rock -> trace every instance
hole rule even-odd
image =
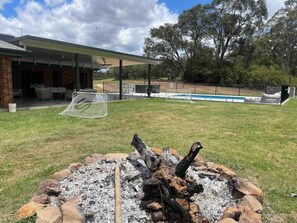
[[[224,211],[222,216],[221,219],[227,218],[231,218],[235,220],[238,220],[241,214],[241,210],[239,208],[235,207],[230,207],[228,208]]]
[[[110,162],[118,160],[126,160],[128,156],[128,154],[124,153],[109,153],[105,155],[105,158],[106,162]]]
[[[58,200],[62,203],[66,203],[67,199],[65,196],[60,194],[57,198],[58,198]]]
[[[169,148],[169,156],[174,155],[178,155],[176,156],[181,157],[175,149],[171,148]]]
[[[68,199],[66,203],[69,204],[71,204],[77,206],[82,204],[83,198],[82,200],[82,195],[77,195],[79,196],[75,196],[68,198]]]
[[[239,221],[239,223],[262,223],[261,216],[261,215],[249,209],[245,209],[245,210],[241,215]]]
[[[222,219],[219,221],[217,222],[220,223],[237,223],[234,219],[230,218],[226,218]]]
[[[39,210],[43,208],[44,208],[45,205],[32,201],[31,201],[20,208],[17,213],[17,219],[24,219],[32,216]]]
[[[196,215],[199,213],[199,205],[193,202],[191,202],[190,205],[190,213]]]
[[[154,153],[154,154],[158,156],[162,156],[163,152],[163,150],[159,148],[155,147],[151,147],[151,149]]]
[[[133,161],[140,159],[140,155],[136,149],[135,151],[129,154],[127,158],[129,160],[135,160]]]
[[[88,164],[100,162],[105,159],[105,156],[101,154],[94,154],[85,158],[85,163]]]
[[[193,164],[194,167],[197,167],[203,165],[203,160],[199,154],[195,157]]]
[[[51,178],[57,180],[62,180],[68,177],[71,173],[72,172],[68,169],[64,169],[60,171],[54,173]]]
[[[236,177],[237,175],[235,172],[228,168],[222,165],[219,165],[211,162],[207,162],[206,164],[208,171],[215,172],[215,173],[219,173],[221,175],[221,179],[222,178],[228,179]]]
[[[73,163],[71,164],[70,164],[68,168],[72,173],[81,167],[83,164],[79,163]]]
[[[244,197],[244,195],[252,195],[256,197],[262,202],[263,200],[263,192],[248,180],[243,178],[236,178],[231,180],[231,185],[233,186],[233,190],[232,192],[235,197],[240,199]]]
[[[61,212],[59,208],[55,206],[51,206],[47,207],[38,211],[37,212],[37,218],[36,223],[62,223],[63,221],[62,213]]]
[[[48,195],[44,194],[39,195],[35,196],[29,200],[37,203],[44,204],[45,204],[49,203],[49,199]]]
[[[70,181],[73,181],[75,177],[74,176],[73,174],[70,174],[67,179]]]
[[[39,192],[42,193],[49,195],[57,195],[61,193],[60,185],[59,181],[52,179],[48,179],[43,181],[42,181],[39,187]]]
[[[259,213],[261,213],[263,209],[262,205],[261,204],[254,196],[250,195],[245,195],[242,200],[240,204],[241,207],[242,205],[244,209],[249,208],[253,211]]]
[[[153,212],[152,215],[152,220],[153,222],[157,222],[162,221],[164,217],[162,212],[160,211],[156,211],[158,212]]]
[[[80,212],[78,210],[76,206],[69,204],[65,203],[67,204],[63,204],[61,207],[63,218],[63,223],[82,223],[84,222],[84,218]]]
[[[146,208],[151,209],[149,210],[157,211],[162,209],[162,207],[159,203],[155,202],[151,202],[153,203],[148,203],[150,204],[146,205]]]
[[[61,201],[60,201],[59,197],[53,196],[49,196],[49,200],[51,205],[59,207],[61,205]]]

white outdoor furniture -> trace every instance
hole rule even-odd
[[[60,98],[62,95],[66,101],[66,88],[64,87],[52,87],[51,90],[52,93],[55,94],[57,94]]]
[[[39,88],[35,88],[35,92],[38,100],[44,100],[42,101],[46,100],[50,99],[50,101],[53,97],[52,89],[48,87],[43,88],[43,87]]]
[[[261,98],[261,103],[266,103],[279,104],[281,101],[281,92],[278,92],[273,94],[269,94],[263,93],[263,94]]]

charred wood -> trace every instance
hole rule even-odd
[[[135,134],[131,143],[139,153],[144,161],[147,167],[151,170],[155,168],[158,164],[159,163],[159,159],[157,157],[150,148],[150,147],[145,144],[138,136],[139,135]]]
[[[191,147],[189,152],[177,165],[175,169],[175,174],[180,177],[184,177],[186,173],[186,171],[192,163],[199,151],[203,148],[200,142],[195,142]]]
[[[209,220],[199,215],[199,208],[198,204],[192,202],[191,198],[194,194],[203,192],[203,186],[191,178],[185,175],[187,170],[192,163],[202,146],[198,141],[191,146],[189,153],[178,163],[171,162],[168,152],[169,151],[163,150],[163,155],[157,156],[154,153],[137,135],[134,135],[131,145],[133,145],[140,154],[146,165],[150,171],[148,178],[144,179],[144,183],[143,190],[144,194],[143,201],[143,206],[145,207],[150,203],[159,203],[162,207],[163,217],[168,222],[185,223],[183,222],[192,223],[209,223]]]

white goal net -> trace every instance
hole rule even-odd
[[[62,112],[58,114],[62,115],[73,116],[77,117],[88,118],[96,118],[103,117],[107,116],[107,95],[102,93],[79,92],[73,92],[71,104],[70,102],[69,106]]]
[[[171,101],[186,102],[192,102],[192,98],[191,91],[190,89],[167,89],[166,94],[165,92],[165,97],[167,101]]]

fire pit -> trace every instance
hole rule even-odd
[[[203,162],[198,153],[202,148],[201,143],[195,142],[191,147],[187,155],[182,159],[175,150],[169,148],[159,149],[148,146],[135,134],[131,143],[137,151],[130,154],[109,154],[105,155],[95,154],[86,158],[85,164],[72,164],[68,169],[60,171],[54,174],[53,179],[42,182],[40,186],[41,195],[34,197],[27,205],[39,204],[35,211],[38,217],[37,222],[43,222],[45,216],[49,216],[45,210],[56,207],[56,213],[60,209],[61,218],[58,213],[54,216],[59,220],[55,222],[130,222],[166,222],[187,223],[196,222],[200,223],[219,222],[261,222],[261,215],[262,207],[259,201],[263,199],[263,192],[246,179],[237,178],[235,173],[226,167],[209,162]],[[118,175],[113,171],[119,167],[120,185],[114,182]],[[19,218],[29,217],[23,214],[24,205],[18,212]],[[120,188],[120,193],[116,192],[116,187]]]

